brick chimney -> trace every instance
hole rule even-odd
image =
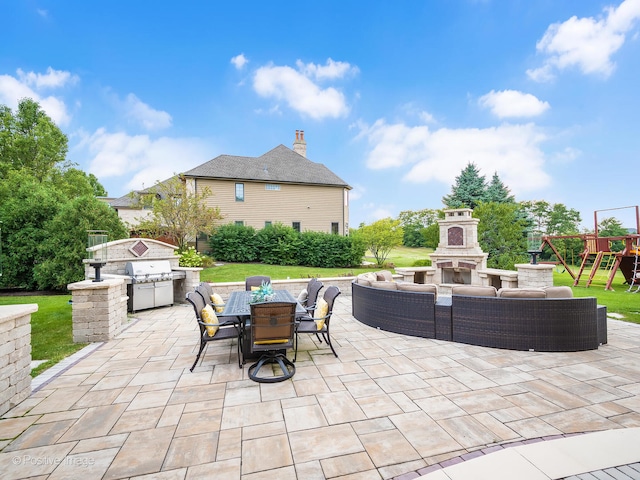
[[[306,158],[306,142],[304,139],[304,130],[296,130],[296,136],[295,140],[293,144],[293,151],[301,155]]]

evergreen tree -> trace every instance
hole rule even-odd
[[[441,199],[447,208],[469,208],[473,209],[481,202],[485,200],[487,187],[485,177],[480,175],[478,168],[473,163],[469,163],[456,179],[456,183],[452,186],[452,190],[451,194],[445,196]]]
[[[487,188],[485,196],[485,201],[489,202],[504,203],[515,203],[515,199],[513,195],[510,194],[509,188],[505,186],[501,180],[496,172],[495,172],[490,183]]]

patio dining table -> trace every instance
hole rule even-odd
[[[250,304],[252,296],[252,291],[233,291],[225,304],[224,311],[217,316],[228,322],[236,322],[240,324],[242,331],[242,350],[244,359],[253,359],[261,357],[259,353],[251,354],[250,341],[250,319],[251,313]],[[279,302],[296,302],[296,318],[307,314],[306,310],[288,290],[274,290],[275,296],[274,301]]]

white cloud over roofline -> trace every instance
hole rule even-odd
[[[312,63],[304,64],[298,60],[297,65],[297,70],[289,66],[278,66],[271,64],[263,66],[257,69],[253,78],[253,87],[255,92],[262,97],[284,102],[290,108],[305,116],[316,119],[345,117],[350,111],[344,94],[335,87],[322,87],[315,81],[336,80],[358,72],[358,68],[344,62],[336,62],[329,58],[326,65],[319,66]]]
[[[555,23],[549,26],[547,30],[536,46],[538,52],[546,56],[542,67],[527,70],[527,74],[533,81],[544,82],[553,80],[555,76],[555,71],[561,71],[567,68],[578,67],[583,74],[599,74],[607,78],[613,71],[616,65],[611,58],[621,47],[624,43],[626,35],[634,28],[640,16],[640,0],[625,0],[617,8],[608,7],[604,9],[605,15],[598,19],[591,17],[578,18],[574,16],[562,23]]]
[[[499,118],[532,117],[538,116],[542,114],[550,108],[549,102],[538,100],[534,95],[514,90],[509,90],[495,91],[493,90],[479,98],[478,102],[480,106],[490,109],[493,114]]]
[[[388,125],[384,120],[379,120],[363,132],[372,147],[365,162],[370,169],[400,168],[406,170],[404,180],[408,182],[423,183],[434,181],[449,185],[453,184],[457,175],[472,161],[488,179],[496,171],[504,183],[516,194],[541,189],[550,185],[552,179],[544,170],[545,156],[540,147],[546,136],[535,124],[514,125],[506,124],[489,128],[471,128],[455,129],[443,128],[431,131],[425,126],[417,126],[413,127],[400,123]]]
[[[91,134],[85,134],[75,149],[83,152],[91,158],[88,170],[100,179],[120,179],[125,190],[134,190],[148,187],[159,181],[167,179],[175,173],[187,170],[208,157],[210,149],[202,140],[191,138],[179,138],[165,137],[153,138],[148,135],[129,135],[123,132],[109,132],[104,128],[100,128]]]

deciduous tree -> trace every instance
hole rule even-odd
[[[138,199],[142,203],[150,199],[152,211],[150,217],[142,221],[138,226],[139,230],[153,236],[167,236],[182,250],[186,248],[188,242],[202,232],[211,232],[216,222],[223,218],[218,207],[208,207],[205,200],[212,194],[207,188],[195,193],[189,189],[185,181],[178,174],[168,180],[161,182],[146,190]]]
[[[394,220],[390,218],[387,218],[376,221],[369,225],[364,225],[359,228],[356,233],[364,242],[367,248],[373,255],[376,260],[378,265],[383,265],[390,252],[393,248],[402,244],[404,232],[399,220]]]

